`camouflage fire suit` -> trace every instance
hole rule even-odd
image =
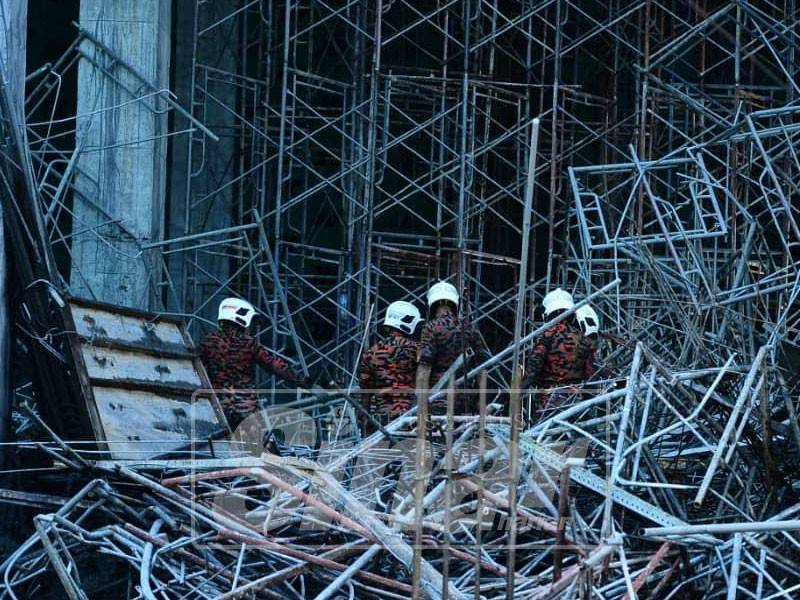
[[[487,357],[483,344],[477,329],[474,325],[459,318],[452,313],[425,322],[422,330],[419,357],[419,365],[431,367],[430,386],[434,386],[462,353],[466,353],[466,364],[454,376],[462,376],[466,370],[484,361]],[[470,394],[459,394],[456,399],[456,413],[466,414],[478,412]],[[441,414],[446,407],[446,398],[434,400],[431,406],[431,412]],[[466,382],[463,387],[471,388],[471,382]]]
[[[229,390],[233,392],[219,394],[223,409],[231,427],[235,428],[242,420],[257,409],[257,394],[245,391],[255,387],[255,370],[257,364],[294,387],[309,387],[307,378],[291,369],[283,359],[273,354],[253,337],[237,326],[225,323],[220,330],[208,334],[199,347],[200,356],[215,390]]]
[[[568,388],[582,383],[594,374],[596,344],[594,340],[584,335],[577,324],[568,319],[548,328],[535,340],[533,349],[526,362],[526,375],[522,385],[523,388],[535,387],[543,390],[547,388],[567,388],[563,390],[544,391],[539,394],[539,408],[542,410],[561,407],[574,392]]]
[[[359,384],[361,389],[368,392],[363,399],[365,409],[384,422],[407,411],[414,401],[414,389],[417,357],[419,347],[417,342],[398,331],[392,331],[386,339],[378,341],[362,354],[360,359]]]

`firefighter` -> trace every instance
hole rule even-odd
[[[591,341],[596,342],[599,332],[599,319],[595,310],[589,305],[583,305],[575,311],[575,317],[584,335]]]
[[[600,374],[597,365],[597,351],[599,342],[600,334],[599,318],[597,312],[589,305],[584,305],[576,310],[575,317],[584,336],[588,340],[591,345],[591,351],[590,364],[587,364],[585,370],[585,378],[595,377]]]
[[[442,281],[432,285],[427,294],[429,317],[422,330],[416,384],[418,390],[427,390],[431,385],[435,385],[459,356],[464,355],[465,363],[462,372],[468,370],[470,366],[483,362],[486,358],[484,347],[476,327],[458,316],[459,294],[452,284]],[[461,394],[456,399],[455,413],[466,414],[477,412],[469,394]],[[442,414],[446,409],[446,399],[442,398],[431,406],[432,414]]]
[[[576,387],[592,376],[594,372],[595,341],[590,338],[599,330],[596,313],[588,306],[589,311],[582,311],[580,320],[572,315],[545,330],[535,341],[533,349],[526,362],[526,373],[522,385],[523,389],[534,387],[540,390],[538,399],[539,409],[544,412],[563,407],[577,392]],[[558,287],[543,298],[544,316],[549,320],[574,307],[572,295]]]
[[[384,328],[388,334],[386,338],[378,341],[362,354],[360,359],[359,378],[360,388],[366,393],[362,396],[365,408],[383,425],[410,409],[414,396],[413,388],[419,345],[414,338],[418,325],[422,322],[420,311],[411,303],[403,301],[395,301],[388,306],[383,323]],[[365,423],[366,434],[372,433],[373,428],[370,423]]]
[[[292,370],[284,360],[272,353],[248,332],[256,310],[249,302],[236,298],[227,298],[219,304],[218,317],[219,330],[208,334],[199,346],[200,355],[214,389],[230,391],[220,395],[222,406],[231,429],[235,429],[249,415],[258,410],[257,394],[246,390],[255,388],[255,372],[257,364],[294,387],[309,388],[311,383],[308,378]]]

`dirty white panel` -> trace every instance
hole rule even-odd
[[[159,357],[143,353],[124,351],[115,349],[86,345],[81,348],[89,377],[107,380],[130,380],[140,382],[198,388],[203,387],[199,376],[191,360]]]
[[[111,454],[113,459],[142,459],[180,447],[192,439],[203,440],[209,435],[223,428],[207,399],[199,399],[193,403],[181,401],[147,392],[95,387],[94,395],[100,418],[103,425]]]
[[[154,322],[143,318],[113,313],[95,308],[89,308],[76,305],[71,306],[77,333],[85,338],[98,341],[114,341],[138,346],[155,350],[162,349],[183,349],[185,345],[180,329],[175,323],[159,321]]]

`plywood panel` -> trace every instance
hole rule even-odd
[[[172,450],[184,445],[191,439],[202,440],[221,429],[214,411],[207,399],[199,399],[193,403],[147,392],[112,388],[94,387],[95,400],[111,454],[113,459],[142,459]]]
[[[193,389],[204,387],[191,359],[157,357],[152,355],[109,348],[84,345],[81,350],[89,377],[109,381],[132,382],[167,385]]]
[[[98,344],[113,342],[140,347],[154,351],[162,350],[169,351],[185,350],[185,343],[179,327],[176,323],[161,321],[155,321],[129,315],[114,313],[97,308],[72,305],[72,312],[77,332],[81,336]]]
[[[155,314],[74,299],[70,305],[71,327],[77,335],[72,336],[71,346],[97,441],[104,442],[114,460],[142,460],[184,446],[192,439],[202,442],[212,433],[228,429],[216,398],[199,398],[192,403],[192,393],[208,388],[207,377],[191,346],[190,337],[180,322],[161,318]],[[227,445],[221,440],[214,444],[215,452],[225,449]]]

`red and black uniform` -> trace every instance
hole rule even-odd
[[[584,335],[579,326],[569,318],[545,330],[534,342],[534,347],[526,362],[526,374],[523,384],[523,388],[533,387],[542,388],[567,387],[581,384],[593,375],[595,370],[595,355],[596,345],[594,340]],[[563,395],[543,393],[541,408],[550,408],[560,403]]]
[[[469,368],[486,360],[486,353],[481,339],[477,329],[474,325],[459,318],[451,312],[426,322],[422,330],[420,343],[419,366],[427,366],[431,368],[429,385],[434,386],[462,353],[466,355],[465,365],[455,374],[456,378],[466,372]],[[456,412],[470,412],[472,407],[468,406],[469,402],[468,397],[459,397],[457,404],[462,405],[456,408]],[[436,408],[439,413],[442,405],[446,405],[446,399],[441,399],[434,402],[432,409]]]
[[[369,392],[364,399],[365,408],[373,415],[391,418],[406,412],[414,401],[414,390],[418,351],[419,347],[417,342],[398,331],[393,330],[386,339],[377,342],[362,354],[360,359],[359,378],[360,389]]]
[[[308,387],[307,378],[291,369],[283,359],[273,354],[253,337],[236,325],[224,323],[220,330],[208,334],[199,347],[200,356],[215,390],[231,390],[236,393],[220,394],[220,400],[231,427],[235,427],[247,416],[257,410],[257,394],[245,392],[255,387],[255,372],[257,364],[269,372],[279,377],[293,387]]]

